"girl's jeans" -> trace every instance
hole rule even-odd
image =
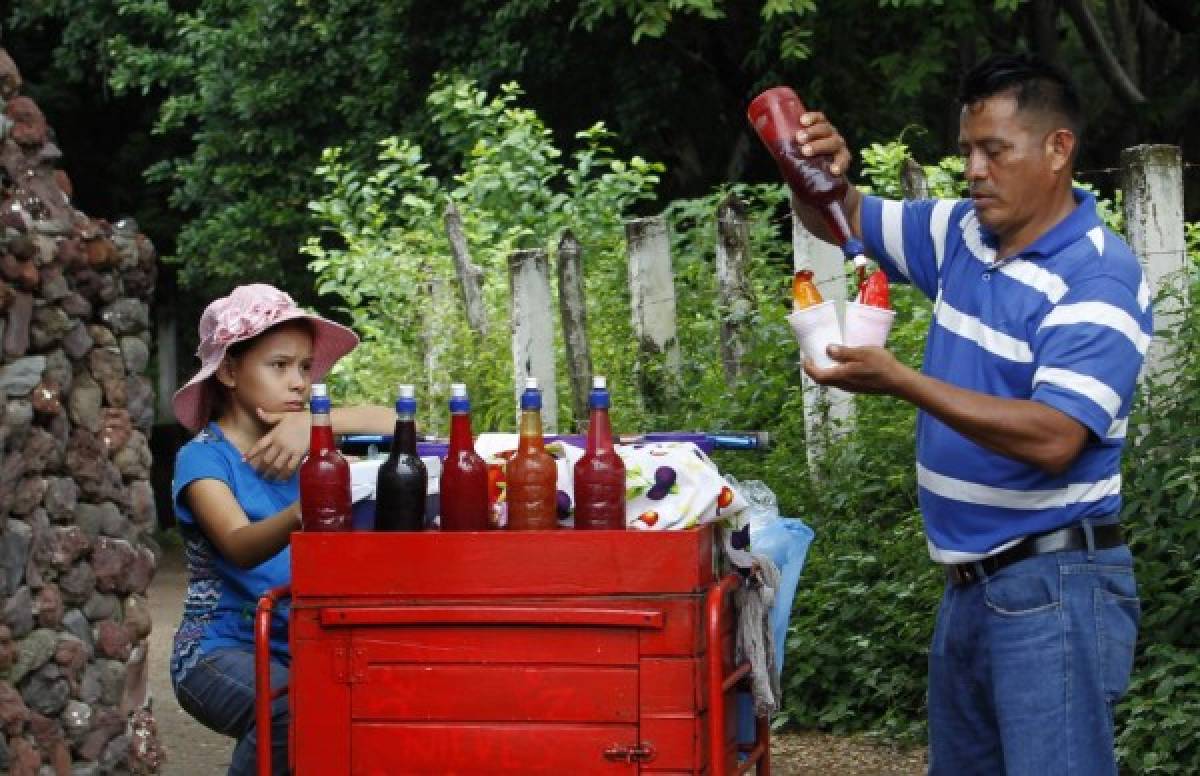
[[[1109,549],[1068,551],[1029,558],[1011,565],[978,582],[962,586],[947,584],[937,617],[929,661],[930,774],[935,776],[1004,775],[1011,776],[1116,776],[1112,707],[1128,686],[1141,610],[1128,547],[1123,546]]]
[[[256,755],[255,682],[254,655],[252,649],[217,649],[200,658],[199,662],[185,674],[175,687],[176,695],[182,707],[197,720],[214,731],[237,739],[228,773],[232,776],[256,776]],[[288,698],[286,694],[272,701],[272,772],[277,776],[288,775]],[[271,658],[271,684],[274,689],[288,684],[289,669],[279,660]]]

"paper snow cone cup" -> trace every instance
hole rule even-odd
[[[829,301],[793,312],[787,318],[804,355],[813,360],[818,367],[827,368],[836,364],[827,354],[827,347],[832,344],[841,344],[842,340],[835,302]]]
[[[845,310],[845,325],[844,344],[851,347],[868,346],[884,346],[895,316],[896,311],[856,302],[847,302]]]

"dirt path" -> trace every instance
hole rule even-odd
[[[233,740],[207,730],[180,708],[172,691],[168,671],[172,637],[180,617],[186,584],[186,576],[179,549],[165,553],[150,591],[154,629],[150,637],[150,683],[161,740],[168,753],[163,776],[218,776],[225,773],[229,764]],[[776,776],[921,776],[926,770],[924,752],[920,750],[902,751],[864,739],[841,737],[822,733],[805,732],[780,734],[773,737],[772,773]]]

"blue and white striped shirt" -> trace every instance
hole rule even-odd
[[[861,211],[864,243],[892,280],[912,283],[935,303],[922,372],[953,385],[999,397],[1040,401],[1072,417],[1092,432],[1089,441],[1068,471],[1058,475],[985,449],[925,412],[919,412],[917,430],[917,481],[931,557],[942,562],[957,562],[989,555],[1023,536],[1118,512],[1120,505],[1120,460],[1134,389],[1152,334],[1150,292],[1138,260],[1122,240],[1102,225],[1092,195],[1076,188],[1077,207],[1066,218],[1016,256],[997,259],[994,239],[980,224],[969,200],[890,201],[866,196]]]

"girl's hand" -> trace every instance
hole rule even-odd
[[[258,415],[262,421],[272,427],[246,454],[245,460],[267,479],[286,480],[297,470],[307,454],[311,431],[311,416],[307,411],[278,413],[271,413],[259,408]]]

